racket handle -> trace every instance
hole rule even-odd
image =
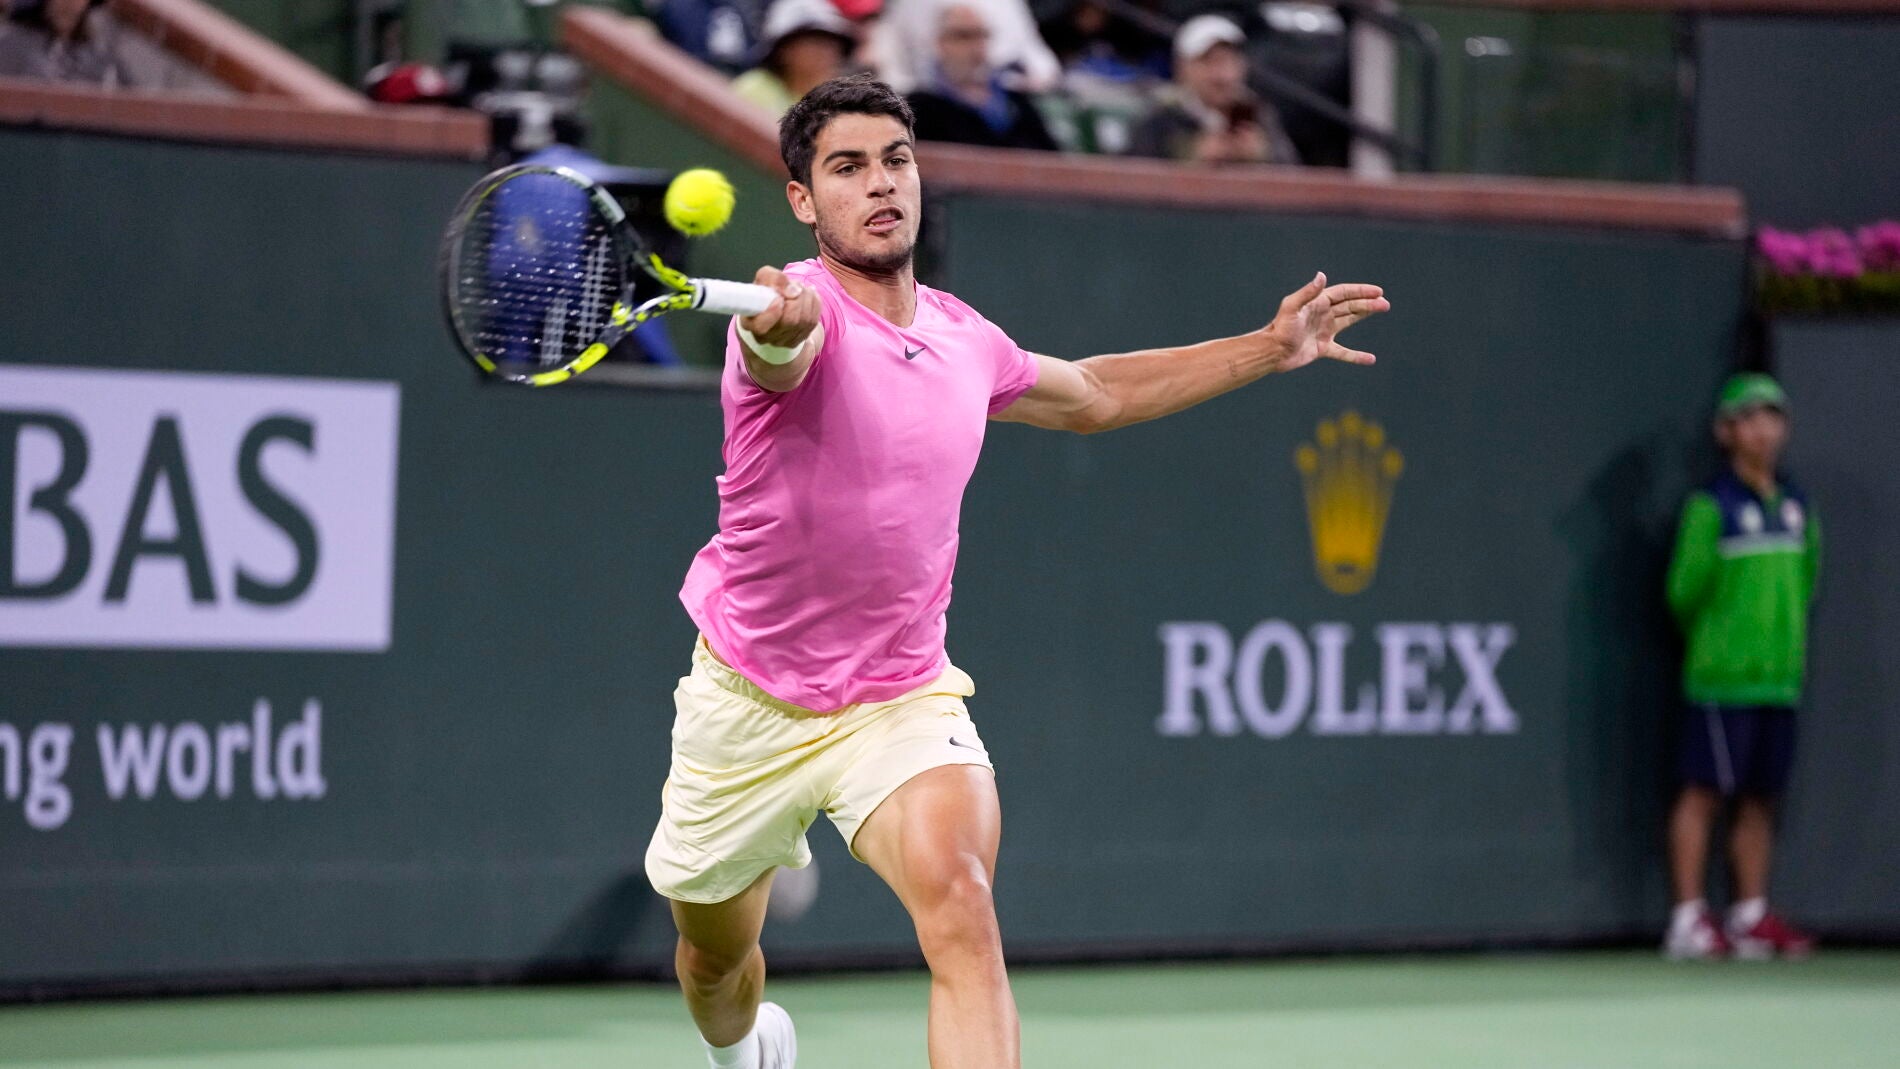
[[[779,294],[774,290],[761,285],[714,279],[694,279],[697,297],[693,307],[697,310],[713,314],[746,316],[756,314],[766,309]]]

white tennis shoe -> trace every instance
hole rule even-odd
[[[1705,906],[1690,911],[1685,908],[1682,915],[1673,919],[1663,945],[1664,956],[1670,961],[1707,961],[1727,959],[1730,955],[1732,947],[1712,914]]]
[[[789,1014],[779,1005],[769,1001],[760,1003],[754,1030],[758,1040],[760,1056],[760,1069],[794,1069],[797,1049],[795,1028]]]

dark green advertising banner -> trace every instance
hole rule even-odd
[[[0,989],[659,970],[670,957],[669,921],[640,871],[665,767],[672,689],[694,637],[674,594],[689,559],[712,531],[720,413],[710,391],[488,389],[459,372],[434,308],[434,239],[470,167],[0,131],[0,167],[42,196],[3,203],[0,347],[0,830]],[[1397,310],[1360,336],[1379,368],[1322,367],[1248,389],[1169,420],[1088,439],[996,426],[968,496],[950,652],[979,682],[973,712],[998,764],[1008,820],[998,889],[1007,938],[1021,954],[1584,938],[1648,931],[1664,906],[1654,843],[1677,650],[1656,596],[1676,501],[1702,465],[1707,400],[1733,353],[1742,249],[1660,237],[1081,207],[962,198],[944,204],[943,282],[1032,348],[1072,357],[1250,329],[1313,270],[1386,284]],[[909,956],[901,909],[817,826],[817,868],[784,881],[767,941],[780,963]]]
[[[1352,342],[1382,356],[1373,370],[1328,365],[1262,384],[1167,421],[1085,441],[999,431],[966,507],[966,556],[955,635],[978,644],[977,678],[1024,728],[994,746],[1004,762],[1021,762],[1007,849],[1027,884],[1114,887],[1113,894],[1049,896],[1021,889],[1024,926],[1049,939],[1302,944],[1623,934],[1652,924],[1663,900],[1653,846],[1659,798],[1658,756],[1674,688],[1674,641],[1656,598],[1674,505],[1688,478],[1710,391],[1729,360],[1740,258],[1736,248],[1663,239],[1027,205],[972,199],[951,208],[951,285],[1034,347],[1062,354],[1122,350],[1250,328],[1313,268],[1385,284],[1396,308]],[[991,270],[997,248],[1010,248],[1008,271]]]

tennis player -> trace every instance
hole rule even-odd
[[[1335,343],[1337,332],[1390,306],[1376,285],[1327,285],[1322,274],[1283,301],[1270,324],[1245,336],[1070,362],[1026,352],[969,306],[912,278],[921,202],[908,105],[885,85],[862,74],[821,84],[788,112],[779,127],[791,212],[815,233],[819,257],[755,276],[782,296],[762,313],[734,321],[721,388],[725,436],[718,533],[694,560],[680,596],[702,634],[677,692],[671,766],[645,867],[655,888],[673,902],[679,982],[715,1069],[790,1069],[797,1050],[786,1011],[761,999],[766,969],[758,942],[774,870],[809,864],[805,833],[820,810],[908,909],[932,975],[928,1039],[932,1069],[1012,1069],[1020,1065],[1018,1026],[991,898],[1001,819],[990,759],[964,705],[975,684],[945,657],[945,631],[962,496],[991,418],[1090,434],[1164,416],[1262,378],[1325,358],[1370,365],[1374,356]]]

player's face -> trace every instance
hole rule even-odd
[[[809,189],[794,181],[789,191],[796,218],[815,227],[820,249],[842,264],[865,272],[882,273],[899,269],[911,261],[921,218],[920,186],[909,133],[897,119],[882,115],[842,114],[831,119],[817,135]]]

